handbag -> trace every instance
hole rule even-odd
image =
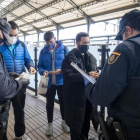
[[[41,78],[38,89],[37,93],[40,94],[46,94],[48,86],[49,77],[41,76]]]

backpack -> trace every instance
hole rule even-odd
[[[24,50],[25,50],[25,46],[23,42],[21,40],[21,44]]]

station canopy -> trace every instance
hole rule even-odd
[[[50,31],[58,29],[62,29],[70,27],[78,26],[79,25],[92,24],[113,19],[121,18],[125,13],[130,11],[134,9],[139,9],[140,11],[140,0],[0,0],[0,16],[3,17],[7,17],[8,21],[15,21],[18,25],[20,29],[20,35],[26,34],[35,34],[36,32],[40,32]]]

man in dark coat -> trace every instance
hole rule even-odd
[[[90,117],[92,106],[90,102],[88,101],[84,95],[84,87],[85,89],[84,81],[80,73],[74,69],[71,65],[71,62],[77,63],[78,66],[96,79],[99,75],[96,71],[97,66],[96,65],[96,60],[94,56],[90,53],[88,52],[89,46],[88,47],[89,41],[89,35],[86,33],[80,32],[82,33],[77,34],[76,39],[77,48],[74,49],[69,52],[65,57],[62,64],[62,71],[64,83],[64,102],[65,116],[65,120],[67,124],[70,128],[71,138],[73,140],[78,140],[83,138],[84,136],[87,140],[88,138],[88,134],[90,127]]]

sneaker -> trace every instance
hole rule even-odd
[[[47,125],[49,126],[48,127],[46,131],[46,135],[48,136],[52,136],[53,134],[53,124],[51,123]]]
[[[63,120],[61,124],[62,128],[63,128],[64,132],[69,133],[70,133],[70,129],[66,124],[64,120]]]
[[[16,137],[15,140],[32,140],[25,134],[21,137]]]

